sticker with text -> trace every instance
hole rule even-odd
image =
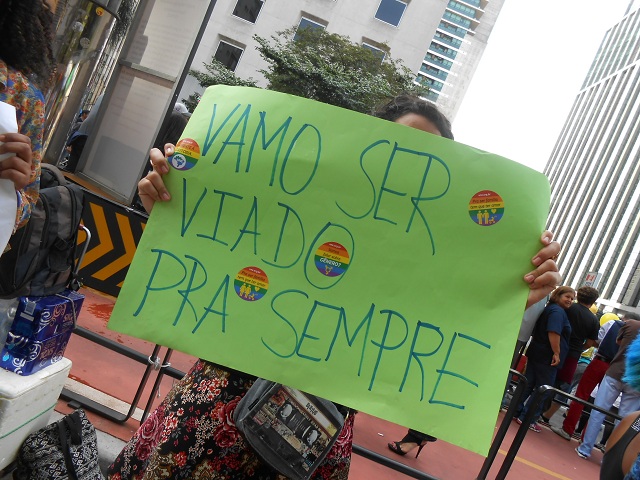
[[[179,170],[188,170],[194,167],[197,163],[200,157],[200,148],[198,144],[195,140],[188,138],[179,140],[177,144],[173,155],[168,160],[173,167]]]
[[[341,275],[349,268],[349,254],[345,248],[340,244],[335,242],[327,242],[320,246],[315,255],[315,265],[321,274],[331,277],[336,277]]]
[[[269,285],[268,278],[265,272],[258,267],[250,266],[242,269],[237,275],[234,281],[234,288],[238,296],[242,299],[248,301],[256,301],[261,299],[267,292]]]
[[[472,220],[479,225],[484,226],[490,226],[499,222],[504,214],[504,200],[496,193],[489,190],[484,190],[475,194],[471,199],[469,206],[469,213]]]

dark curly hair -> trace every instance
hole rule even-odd
[[[444,138],[454,139],[450,121],[440,112],[436,106],[428,102],[417,96],[409,94],[400,94],[387,103],[382,106],[372,113],[373,116],[395,122],[399,118],[407,114],[412,113],[422,116],[434,124]]]
[[[42,87],[47,86],[52,79],[55,63],[52,50],[53,28],[53,14],[42,0],[0,0],[0,58],[11,67],[30,77],[36,76],[35,81]]]
[[[577,289],[577,301],[582,304],[589,306],[593,304],[598,298],[599,294],[598,290],[592,287],[588,286],[583,286]]]

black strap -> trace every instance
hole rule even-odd
[[[75,305],[74,301],[70,298],[63,295],[57,292],[56,296],[60,297],[69,301],[72,309],[74,330],[77,325],[77,314]],[[81,421],[78,414],[77,420],[80,424],[79,431],[81,431],[81,425]],[[78,289],[74,289],[75,292]],[[75,411],[74,414],[76,413]]]
[[[82,442],[82,420],[79,412],[75,410],[72,414],[68,415],[63,419],[70,433],[71,443],[75,445],[80,445]],[[75,316],[75,310],[74,312],[74,318]]]
[[[70,447],[68,442],[68,438],[66,428],[65,428],[68,424],[67,420],[67,416],[57,423],[62,450],[64,456],[67,473],[68,477],[72,480],[77,480],[77,477],[71,456]]]

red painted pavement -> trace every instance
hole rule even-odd
[[[484,460],[481,456],[442,441],[431,443],[424,448],[419,458],[415,459],[415,453],[402,457],[390,452],[386,446],[388,441],[399,440],[407,432],[405,428],[360,412],[356,418],[354,439],[355,443],[380,454],[387,456],[442,480],[475,479]],[[507,477],[518,480],[598,480],[602,454],[595,450],[590,460],[580,459],[573,450],[579,444],[574,440],[567,442],[544,427],[541,433],[529,432]],[[145,366],[74,334],[64,354],[73,361],[70,377],[128,403],[132,400],[144,371]],[[115,299],[89,289],[81,289],[86,298],[78,320],[79,325],[149,355],[153,349],[153,344],[106,329],[106,324],[111,313]],[[404,479],[408,477],[354,454],[349,480]],[[140,424],[131,419],[122,425],[93,414],[88,414],[97,429],[127,441]],[[513,423],[488,478],[494,479],[517,428],[517,424]],[[175,351],[170,362],[178,370],[187,371],[194,361],[193,357]],[[171,386],[173,379],[165,376],[161,385],[160,398],[154,398],[154,406],[159,403]],[[150,378],[139,406],[144,409],[156,376],[154,372]],[[71,411],[64,401],[59,401],[56,410],[65,413]],[[160,351],[160,359],[164,356],[166,349]]]

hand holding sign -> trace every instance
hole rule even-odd
[[[16,189],[21,188],[13,180],[20,180],[19,171],[15,169],[14,164],[20,167],[21,159],[16,156],[16,150],[22,150],[20,142],[15,141],[25,137],[29,149],[29,162],[30,160],[30,140],[22,135],[17,134],[17,120],[15,107],[4,102],[0,102],[0,254],[4,251],[15,225],[17,204]]]

